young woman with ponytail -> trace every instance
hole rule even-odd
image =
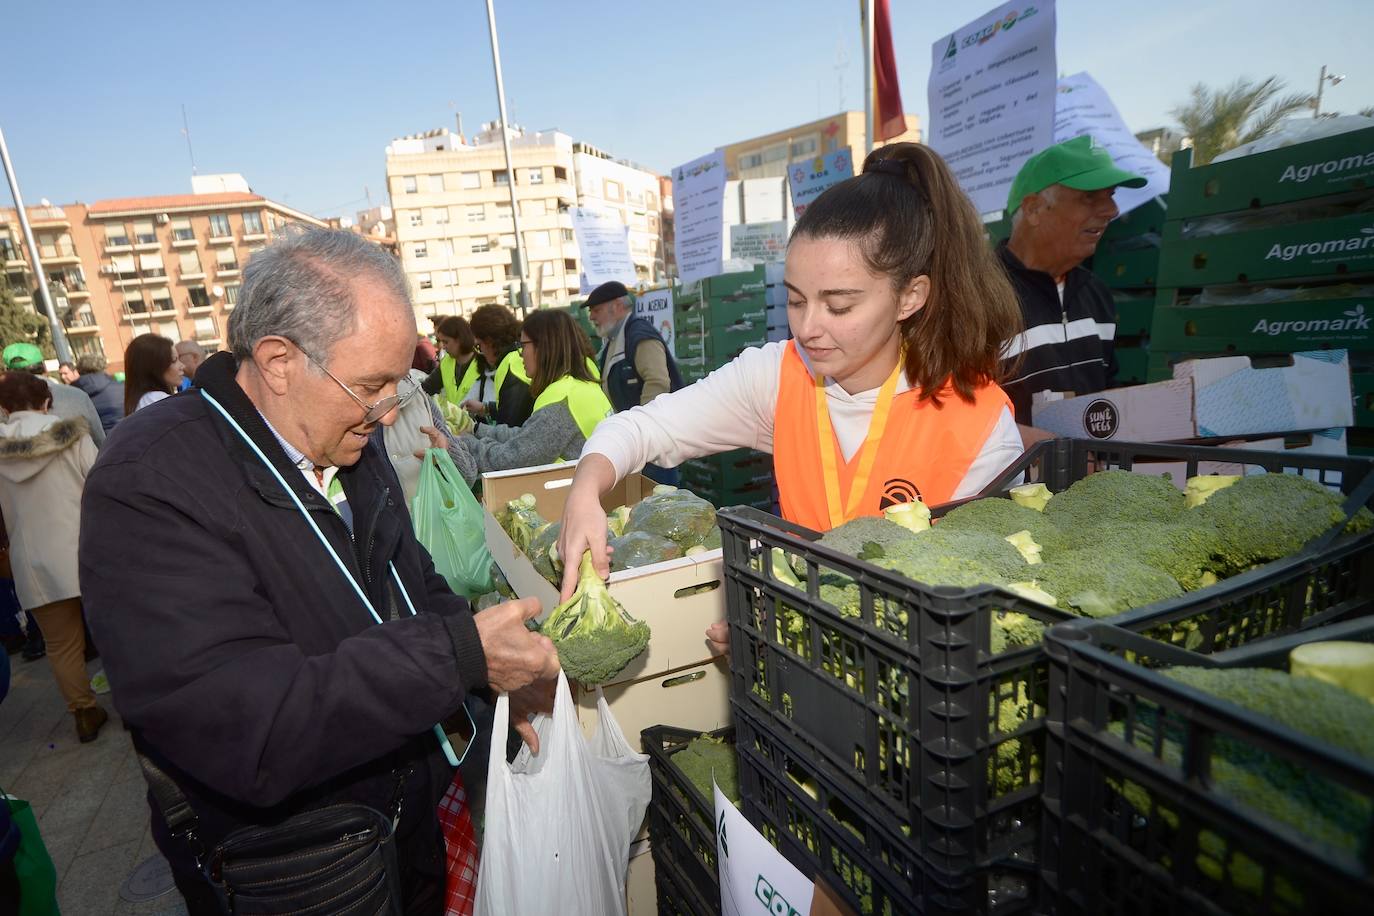
[[[608,572],[601,494],[648,461],[669,468],[687,459],[746,446],[773,453],[782,514],[790,521],[824,531],[858,516],[880,514],[884,506],[918,497],[932,505],[975,495],[1019,456],[1023,448],[1007,395],[997,386],[1003,345],[1020,331],[1020,311],[1013,290],[983,236],[981,221],[945,163],[926,146],[904,143],[877,149],[865,161],[862,174],[828,189],[805,212],[791,234],[785,269],[791,339],[748,350],[704,380],[602,422],[586,445],[566,502],[560,555],[574,558],[590,548],[600,572]],[[565,598],[575,584],[576,564],[569,562]]]

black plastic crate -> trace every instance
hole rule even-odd
[[[943,890],[934,912],[1012,912],[1029,907],[1037,894],[1035,874],[1026,871],[1037,852],[1050,666],[1042,645],[990,654],[991,615],[1001,610],[1021,612],[1049,624],[1072,617],[996,588],[931,588],[815,544],[816,533],[750,509],[727,509],[719,514],[725,557],[732,660],[732,701],[754,721],[767,723],[796,764],[848,796],[852,808],[923,866]],[[1297,629],[1348,614],[1361,589],[1374,592],[1374,565],[1335,559],[1300,569],[1289,559],[1200,591],[1118,617],[1131,629],[1164,629],[1166,642],[1232,645]],[[1056,440],[1039,444],[984,492],[994,496],[1027,476],[1058,492],[1096,468],[1130,468],[1147,461],[1176,461],[1190,477],[1209,461],[1233,462],[1274,471],[1304,471],[1350,491],[1362,480],[1374,491],[1369,460],[1198,447]],[[821,578],[837,573],[853,581],[859,592],[859,617],[846,617],[821,595]],[[804,590],[776,580],[770,559],[773,547],[805,565]],[[1358,558],[1374,554],[1373,533],[1353,542]],[[1180,610],[1189,620],[1171,624]]]
[[[1345,791],[1347,804],[1374,812],[1374,761],[1360,759],[1259,715],[1172,680],[1155,669],[1168,665],[1226,668],[1284,667],[1294,645],[1326,639],[1374,640],[1374,594],[1367,592],[1359,618],[1208,655],[1193,652],[1101,622],[1081,621],[1054,628],[1047,642],[1053,661],[1043,863],[1043,907],[1059,916],[1074,914],[1328,914],[1369,912],[1374,892],[1374,819],[1365,812],[1358,851],[1348,858],[1330,852],[1292,824],[1274,818],[1212,781],[1213,749],[1224,741],[1232,760],[1296,767],[1320,782],[1316,791]]]
[[[695,898],[712,902],[710,908],[701,912],[710,913],[719,911],[720,892],[714,825],[714,801],[701,793],[672,762],[673,755],[703,732],[660,725],[643,730],[640,743],[650,759],[652,794],[649,812],[649,827],[655,867],[662,861],[670,861],[680,883],[684,882],[692,888]],[[703,734],[734,744],[735,728],[728,727]]]
[[[718,894],[709,901],[705,898],[680,869],[677,862],[670,858],[660,857],[655,848],[653,855],[658,916],[717,916],[721,911]]]

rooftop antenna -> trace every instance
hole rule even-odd
[[[186,138],[193,176],[197,175],[197,169],[194,157],[188,118],[186,110],[186,106],[182,103],[181,110],[183,117],[183,128],[182,132]]]

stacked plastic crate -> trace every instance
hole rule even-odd
[[[678,289],[674,296],[675,356],[685,383],[696,382],[738,355],[744,348],[766,344],[769,334],[768,280],[765,266],[760,265],[749,271],[718,275]],[[719,506],[738,505],[771,508],[775,502],[771,456],[749,449],[741,449],[686,462],[680,467],[683,485]]]
[[[1160,262],[1159,285],[1151,331],[1151,381],[1169,377],[1171,361],[1205,355],[1275,356],[1321,350],[1349,350],[1355,406],[1355,424],[1348,435],[1351,452],[1374,455],[1374,127],[1193,168],[1189,150],[1175,155]]]
[[[1166,212],[1165,198],[1154,198],[1111,223],[1101,239],[1091,262],[1091,269],[1112,291],[1117,313],[1115,353],[1118,365],[1117,385],[1139,384],[1147,381],[1150,335],[1159,262],[1161,236]]]

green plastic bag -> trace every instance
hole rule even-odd
[[[431,555],[436,571],[443,576],[454,593],[471,599],[493,590],[492,558],[485,544],[484,512],[447,453],[441,449],[428,449],[425,455],[412,508],[412,515],[416,537]]]
[[[12,819],[19,826],[22,838],[13,863],[20,888],[19,916],[56,916],[59,912],[56,896],[57,877],[54,865],[46,849],[30,804],[25,801],[0,793],[0,797],[8,807]]]

